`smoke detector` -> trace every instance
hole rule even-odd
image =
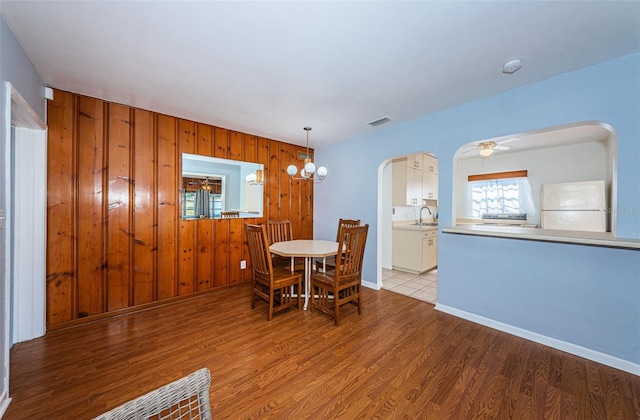
[[[512,74],[519,70],[522,66],[522,61],[519,59],[512,59],[514,60],[507,61],[503,66],[502,72],[506,74]]]

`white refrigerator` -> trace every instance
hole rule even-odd
[[[607,225],[608,215],[606,201],[605,184],[604,180],[595,181],[549,184],[541,184],[541,228],[546,229],[570,230],[599,232],[607,232]]]

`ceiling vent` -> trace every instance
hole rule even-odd
[[[386,116],[379,119],[369,122],[368,124],[374,127],[377,126],[381,125],[390,121],[391,121],[391,118]]]

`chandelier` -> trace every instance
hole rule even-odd
[[[323,166],[319,167],[316,172],[316,166],[310,157],[309,150],[309,132],[313,129],[310,127],[303,127],[307,134],[306,135],[306,151],[303,168],[300,171],[300,177],[294,178],[298,171],[296,165],[292,164],[287,167],[287,173],[290,175],[291,179],[312,180],[315,182],[322,182],[326,177],[328,173],[327,168]]]
[[[251,173],[246,176],[245,179],[248,184],[253,185],[263,185],[263,170],[259,169],[257,169],[255,173]]]

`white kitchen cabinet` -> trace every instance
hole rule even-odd
[[[422,185],[422,198],[425,200],[438,200],[438,176],[439,175],[427,172],[423,172]]]
[[[421,171],[424,170],[423,165],[423,155],[425,154],[414,154],[416,155],[411,155],[407,156],[406,160],[407,162],[407,166]]]
[[[423,154],[422,157],[422,170],[425,172],[431,173],[437,175],[438,173],[438,162],[437,158],[431,155],[427,154]]]
[[[401,206],[422,205],[422,196],[423,172],[414,165],[416,161],[412,159],[403,158],[392,161],[392,204]]]
[[[422,191],[422,200],[438,200],[438,162],[436,158],[430,155],[424,154],[423,157],[423,168]]]
[[[430,270],[437,266],[437,229],[422,229],[392,228],[392,263],[393,269],[417,274]]]

